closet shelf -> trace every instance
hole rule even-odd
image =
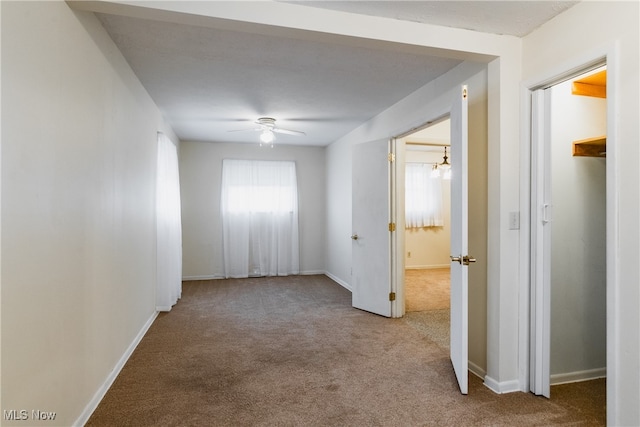
[[[606,157],[606,136],[602,136],[598,137],[580,140],[574,141],[572,145],[572,151],[573,156],[600,157]]]
[[[606,70],[593,74],[581,79],[574,81],[572,87],[572,94],[577,95],[595,97],[606,98]]]

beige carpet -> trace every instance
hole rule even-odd
[[[421,311],[407,312],[403,319],[406,323],[417,330],[422,335],[444,350],[448,352],[450,343],[450,310],[448,309],[437,310]]]
[[[186,282],[182,299],[171,311],[158,317],[88,422],[89,426],[513,426],[588,426],[605,425],[604,382],[591,382],[552,391],[554,398],[549,400],[526,393],[494,394],[477,377],[470,375],[469,396],[459,394],[449,359],[447,348],[406,319],[389,319],[351,308],[351,294],[325,276],[296,277]]]
[[[443,268],[439,269],[409,269],[405,270],[405,312],[416,312],[432,310],[439,310],[449,308],[450,304],[450,268]]]

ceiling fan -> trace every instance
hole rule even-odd
[[[285,129],[276,127],[276,119],[269,117],[260,117],[255,122],[259,127],[247,129],[232,130],[228,132],[256,131],[261,132],[260,137],[261,143],[272,144],[275,139],[275,133],[279,133],[297,136],[302,136],[307,135],[301,131]]]

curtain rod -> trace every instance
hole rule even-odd
[[[421,142],[411,141],[406,141],[405,144],[406,145],[428,146],[441,147],[450,147],[450,144],[444,143]]]

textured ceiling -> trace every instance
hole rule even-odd
[[[290,1],[285,2],[313,7],[366,15],[465,29],[489,33],[523,37],[553,17],[574,5],[578,1],[526,1],[522,0],[500,1],[414,1]]]
[[[305,132],[306,136],[277,135],[277,143],[326,146],[457,65],[458,60],[396,50],[357,46],[306,39],[300,39],[153,20],[139,14],[135,17],[101,13],[95,13],[181,140],[224,142],[257,142],[257,133],[229,131],[254,128],[253,121],[264,116],[277,118],[277,126]],[[544,1],[540,2],[372,1],[286,2],[300,4],[313,8],[319,7],[353,13],[519,36],[526,34],[575,3]]]
[[[182,140],[208,140],[238,142],[255,141],[257,135],[227,131],[253,127],[251,121],[263,116],[276,117],[278,126],[306,132],[306,138],[278,134],[278,141],[316,145],[327,145],[458,64],[456,60],[316,42],[152,21],[109,15],[98,16],[144,85]]]

